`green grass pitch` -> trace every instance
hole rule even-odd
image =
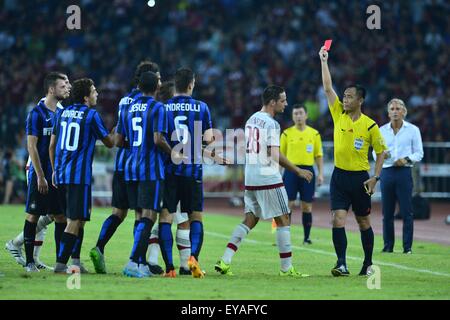
[[[221,256],[231,233],[243,217],[237,217],[206,213],[204,218],[205,234],[200,261],[201,266],[207,273],[205,279],[194,279],[190,277],[133,279],[124,277],[121,272],[128,259],[132,244],[133,215],[129,216],[119,228],[105,249],[108,275],[87,274],[81,276],[80,289],[69,290],[66,285],[68,276],[45,271],[34,274],[26,274],[4,248],[0,252],[0,272],[4,274],[0,279],[0,299],[181,299],[194,300],[225,299],[242,300],[273,299],[292,300],[317,299],[450,299],[450,247],[431,243],[415,241],[413,255],[380,253],[383,241],[379,235],[375,239],[374,262],[381,268],[380,289],[368,289],[367,278],[358,276],[363,254],[359,233],[348,232],[348,263],[351,276],[347,278],[333,278],[329,272],[336,260],[331,239],[331,229],[312,228],[313,246],[300,245],[302,231],[300,226],[292,226],[293,258],[295,267],[303,273],[309,273],[311,277],[302,279],[282,278],[278,276],[279,260],[274,234],[270,233],[270,223],[261,221],[241,246],[232,263],[233,277],[222,276],[214,271],[214,264]],[[0,210],[0,241],[2,245],[17,234],[23,226],[23,206],[2,206]],[[110,209],[94,207],[91,222],[86,224],[82,260],[90,271],[95,271],[88,256],[89,249],[94,246],[102,223],[109,213]],[[53,225],[50,224],[41,256],[43,262],[53,265],[54,255]],[[174,260],[178,266],[178,252],[174,244]]]

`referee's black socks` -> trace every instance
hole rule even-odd
[[[26,264],[33,263],[34,261],[33,255],[36,232],[37,223],[33,223],[28,221],[29,220],[25,220],[24,228],[23,230],[24,238],[24,242],[26,257]]]
[[[365,256],[364,263],[364,265],[372,265],[372,258],[374,243],[374,233],[372,228],[370,227],[369,229],[365,230],[360,230],[361,234],[361,239],[364,252]]]
[[[346,265],[346,259],[347,239],[345,229],[344,227],[340,228],[332,228],[332,230],[333,242],[338,260],[337,264],[342,266],[342,264]]]
[[[310,238],[310,234],[312,223],[312,213],[310,212],[303,212],[302,215],[302,222],[304,230],[304,241],[309,240]]]

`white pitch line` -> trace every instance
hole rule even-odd
[[[372,262],[376,265],[380,265],[392,267],[399,269],[417,272],[421,273],[425,273],[439,276],[450,277],[450,274],[439,272],[433,271],[426,269],[419,269],[405,266],[400,264],[390,263],[375,260]],[[291,247],[296,249],[303,250],[316,253],[335,257],[335,253],[318,249],[314,249],[301,247],[295,245],[291,245]],[[230,236],[218,233],[206,231],[203,233],[213,236],[226,239],[230,239]],[[255,244],[266,245],[270,247],[271,243],[260,241],[249,239],[244,239],[244,242]],[[351,260],[362,261],[361,258],[350,256],[346,257]]]

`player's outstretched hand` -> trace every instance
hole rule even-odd
[[[298,169],[297,173],[299,177],[303,178],[309,182],[311,182],[313,175],[311,171],[303,169]]]
[[[319,54],[321,61],[326,62],[328,59],[328,52],[325,48],[325,46],[322,46],[319,52]]]

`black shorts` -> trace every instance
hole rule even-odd
[[[335,167],[332,176],[330,184],[331,210],[344,210],[348,211],[351,205],[353,211],[356,216],[366,216],[370,214],[371,210],[371,199],[364,187],[364,182],[369,179],[369,175],[367,171],[347,171]]]
[[[156,180],[154,181],[139,181],[137,187],[137,207],[139,208],[151,210],[158,212],[161,212],[162,202],[164,190],[164,180]]]
[[[139,182],[137,181],[126,181],[125,186],[126,186],[126,190],[127,198],[129,209],[137,210],[138,206],[138,188]]]
[[[65,212],[65,216],[69,219],[74,220],[86,221],[90,221],[91,209],[91,185],[69,184],[59,185],[58,188],[60,190],[63,206]]]
[[[171,213],[176,213],[178,202],[180,202],[181,212],[186,212],[190,214],[194,211],[203,212],[203,184],[201,180],[197,180],[191,177],[179,176],[178,175],[166,174],[165,180],[164,197],[164,202],[163,207],[167,209]]]
[[[27,194],[26,207],[25,211],[32,215],[36,215],[43,216],[48,214],[55,215],[60,215],[64,213],[61,203],[59,190],[53,187],[51,180],[47,180],[48,186],[48,193],[44,195],[38,191],[37,178],[36,174],[33,172],[28,172],[28,190]]]
[[[129,202],[126,184],[124,177],[124,172],[115,171],[113,176],[112,193],[112,207],[120,209],[127,209],[131,208]]]

